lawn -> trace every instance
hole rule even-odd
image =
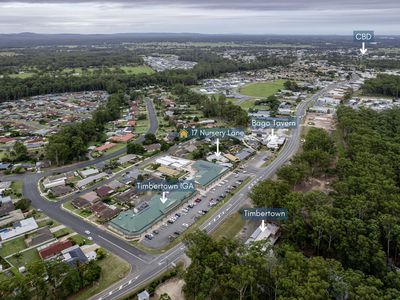
[[[22,266],[27,266],[27,265],[35,262],[40,260],[40,258],[38,252],[36,248],[35,248],[19,253],[22,255],[18,258],[16,258],[13,254],[13,256],[7,259],[11,264],[17,268],[21,267]]]
[[[26,73],[12,74],[9,76],[12,78],[18,78],[23,79],[31,77],[35,75],[35,73],[27,72]]]
[[[63,208],[64,208],[73,212],[79,212],[79,210],[74,207],[71,202],[67,202],[63,204]]]
[[[130,272],[130,267],[128,263],[118,257],[111,254],[109,254],[102,260],[98,261],[98,263],[102,269],[101,276],[98,282],[97,282],[91,287],[81,291],[75,296],[69,298],[72,299],[77,300],[84,299],[88,299],[92,296],[100,292],[114,283],[120,280],[126,276]]]
[[[255,99],[250,99],[243,101],[240,105],[241,108],[245,110],[247,110],[252,107],[254,107],[255,101]]]
[[[11,186],[12,190],[13,190],[14,194],[21,194],[22,196],[23,186],[23,182],[21,181],[14,181]]]
[[[68,238],[72,240],[78,245],[82,245],[84,244],[89,245],[93,244],[93,241],[91,241],[85,238],[78,234],[75,235],[72,235],[72,236]]]
[[[258,83],[251,83],[253,84],[246,85],[239,90],[240,93],[246,95],[256,97],[267,97],[273,95],[285,86],[282,84],[286,81],[282,80],[277,80],[275,81],[266,82]]]
[[[69,234],[73,232],[68,228],[63,228],[53,233],[56,238],[60,238]]]
[[[115,146],[104,152],[104,155],[106,155],[114,153],[124,148],[128,144],[124,143],[119,143],[115,145]]]
[[[24,237],[21,237],[14,239],[7,242],[3,243],[1,248],[0,249],[0,256],[6,257],[7,256],[21,251],[26,248],[25,242],[24,241]]]
[[[156,72],[148,66],[123,66],[121,67],[120,67],[123,71],[129,74],[146,74],[150,75]]]
[[[136,124],[135,129],[134,129],[136,134],[142,134],[147,132],[149,128],[149,120],[145,119],[147,120],[138,120]]]
[[[245,225],[245,221],[241,217],[239,212],[236,213],[230,216],[225,220],[223,222],[215,231],[213,231],[211,235],[216,239],[219,239],[224,237],[230,239],[234,238],[240,231],[244,226]]]

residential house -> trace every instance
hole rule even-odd
[[[43,260],[51,259],[52,258],[59,255],[62,251],[69,248],[73,246],[73,244],[71,241],[67,240],[63,241],[61,241],[51,244],[51,245],[40,250],[39,251],[39,255],[42,259]]]
[[[13,227],[0,232],[0,237],[2,241],[12,238],[26,233],[34,230],[38,228],[38,226],[34,218],[32,216],[31,218],[25,219],[17,222],[13,224]]]
[[[103,186],[99,188],[96,191],[97,195],[101,198],[106,197],[113,193],[114,191],[108,186]]]

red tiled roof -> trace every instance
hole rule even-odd
[[[105,144],[96,148],[97,151],[104,151],[110,149],[116,145],[112,143],[108,143],[110,144]]]
[[[4,137],[0,137],[0,143],[6,143],[11,142],[17,140],[14,138]]]
[[[58,242],[49,246],[49,247],[43,249],[39,251],[39,254],[42,259],[46,259],[53,256],[70,247],[73,246],[72,242],[68,240],[60,242]]]
[[[91,210],[96,213],[102,213],[100,212],[108,208],[105,204],[101,202],[98,202],[96,203],[91,206]]]
[[[100,197],[104,197],[108,195],[113,191],[110,187],[107,186],[103,186],[99,188],[96,191],[97,195]]]
[[[132,133],[128,133],[128,134],[120,136],[116,136],[112,137],[111,141],[112,140],[114,142],[127,142],[133,138],[134,138],[134,135]]]

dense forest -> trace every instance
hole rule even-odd
[[[38,75],[27,78],[13,78],[6,75],[0,79],[0,102],[5,101],[18,99],[24,97],[43,94],[97,90],[106,90],[111,94],[119,90],[129,88],[136,89],[150,85],[161,85],[168,86],[180,83],[187,85],[197,84],[197,80],[217,76],[223,73],[258,69],[280,65],[287,65],[293,62],[293,58],[289,57],[285,58],[261,57],[255,62],[249,63],[239,62],[235,62],[212,55],[204,55],[197,65],[191,70],[170,70],[150,75],[142,74],[137,75],[121,74],[118,70],[109,73],[104,72],[75,76],[62,73],[52,73],[44,72],[43,75]]]
[[[367,94],[378,95],[390,96],[398,98],[399,97],[400,83],[400,76],[383,74],[378,74],[377,78],[371,79],[366,80],[363,86],[363,92]]]
[[[28,68],[33,71],[43,75],[46,71],[62,71],[66,68],[78,68],[101,67],[114,67],[119,65],[136,64],[144,63],[141,57],[122,47],[116,48],[106,49],[91,47],[79,47],[62,48],[56,47],[54,48],[44,48],[39,51],[36,49],[24,49],[15,53],[15,55],[3,56],[0,62],[0,70],[2,75],[8,72],[11,74],[21,67]]]
[[[192,263],[184,276],[186,282],[185,294],[191,299],[400,299],[400,276],[398,272],[400,241],[400,207],[399,203],[400,175],[400,109],[388,110],[380,113],[364,109],[357,111],[347,107],[340,107],[337,112],[340,144],[335,145],[342,150],[337,152],[332,138],[322,129],[311,129],[306,138],[302,152],[297,155],[290,164],[279,171],[277,181],[267,180],[255,186],[250,195],[255,207],[283,207],[289,210],[289,219],[281,223],[282,236],[272,258],[264,244],[249,248],[231,240],[214,241],[202,232],[188,236],[186,242],[189,248],[188,253]],[[333,183],[326,192],[295,192],[294,188],[302,182],[307,182],[312,178],[329,178]]]

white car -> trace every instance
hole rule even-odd
[[[87,239],[91,241],[93,240],[93,239],[90,235]]]
[[[90,235],[92,233],[88,230],[85,230],[85,234]]]

